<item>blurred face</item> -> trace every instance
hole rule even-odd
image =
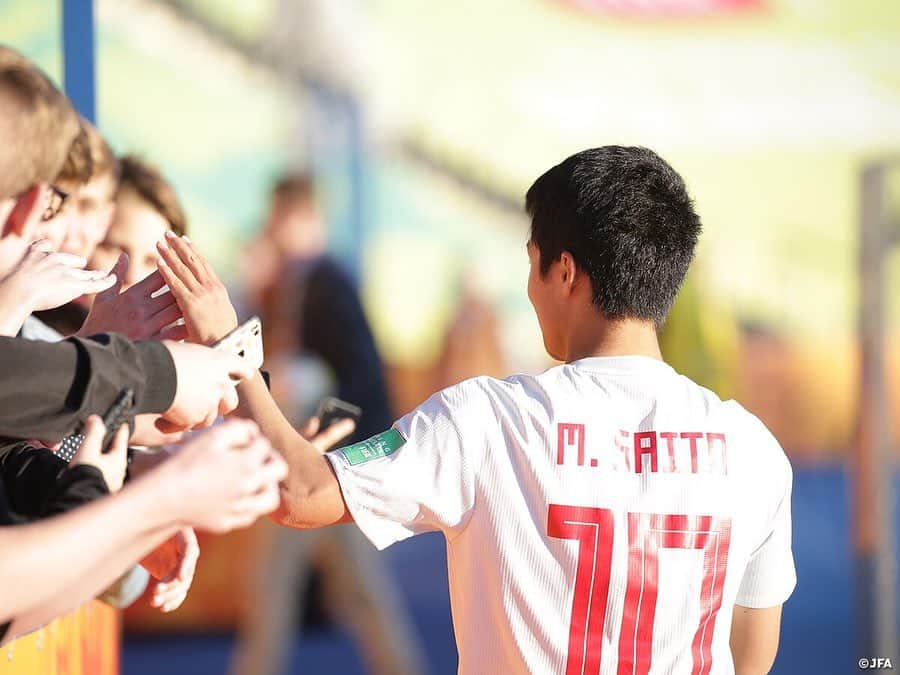
[[[123,285],[123,289],[128,287],[141,280],[156,270],[157,254],[155,244],[164,238],[165,233],[170,229],[168,221],[134,191],[126,188],[117,197],[111,225],[104,240],[98,245],[90,261],[90,268],[106,270],[111,269],[122,252],[126,252],[131,260]]]
[[[113,200],[115,184],[111,175],[105,175],[91,181],[80,188],[69,198],[75,200],[69,209],[66,235],[62,245],[62,251],[90,259],[98,245],[104,240],[111,225],[115,205]]]
[[[527,290],[529,299],[535,311],[543,338],[545,349],[552,358],[562,361],[565,357],[562,330],[566,323],[566,318],[563,310],[566,305],[558,287],[554,282],[556,278],[556,267],[561,264],[555,260],[545,275],[541,275],[540,256],[537,246],[529,240],[527,247],[530,265]]]
[[[298,200],[284,197],[276,197],[273,202],[265,229],[265,235],[274,245],[279,252],[285,255],[314,255],[322,252],[326,248],[327,238],[324,226],[313,204],[300,202]]]

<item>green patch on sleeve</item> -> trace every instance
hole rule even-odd
[[[355,444],[347,446],[339,450],[351,465],[356,465],[389,456],[407,442],[397,429],[392,428],[387,431]]]

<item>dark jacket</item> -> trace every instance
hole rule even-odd
[[[338,386],[337,397],[362,408],[363,412],[355,433],[347,442],[364,439],[386,430],[392,424],[392,419],[381,362],[371,331],[354,284],[333,259],[326,255],[304,263],[312,267],[305,273],[297,298],[300,302],[299,335],[302,348],[320,357],[333,370]]]
[[[163,344],[158,342],[133,342],[117,334],[100,334],[89,339],[71,338],[55,344],[0,336],[0,437],[18,439],[36,438],[55,442],[73,431],[77,424],[93,413],[102,414],[123,388],[131,387],[135,395],[133,414],[165,412],[172,403],[176,389],[176,373],[171,356]]]
[[[70,467],[52,452],[46,449],[32,447],[22,443],[4,449],[0,459],[0,526],[16,525],[63,513],[108,494],[109,490],[100,470],[93,466],[81,465]],[[11,623],[0,624],[0,641],[4,637]]]
[[[7,439],[38,438],[55,441],[69,433],[90,414],[104,412],[123,388],[132,388],[136,396],[132,414],[164,412],[172,403],[176,389],[176,371],[169,351],[159,342],[132,342],[116,334],[103,334],[85,340],[75,338],[55,343],[0,337],[0,435]],[[63,513],[109,493],[105,480],[97,467],[80,465],[72,467],[49,450],[31,447],[24,442],[0,446],[0,526],[19,524]],[[0,628],[0,640],[10,625],[4,623]]]
[[[32,447],[23,442],[3,449],[0,457],[0,526],[22,523],[63,513],[110,493],[100,469],[89,465],[70,466],[49,449]]]

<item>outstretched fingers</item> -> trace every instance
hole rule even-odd
[[[203,283],[208,275],[209,269],[204,258],[195,248],[190,240],[184,237],[179,237],[169,230],[166,234],[166,242],[169,246],[178,256],[183,264],[190,270],[194,277],[198,282]]]
[[[157,245],[161,257],[158,261],[158,271],[168,286],[171,294],[177,302],[183,302],[190,299],[192,294],[191,288],[185,280],[182,275],[190,273],[185,270],[180,270],[171,267],[167,260],[167,256],[171,258],[171,250],[166,248],[165,253],[161,243]],[[193,278],[189,283],[194,283]]]
[[[159,267],[159,271],[166,280],[170,288],[174,293],[174,289],[164,271],[166,267],[180,280],[182,286],[187,290],[191,290],[199,286],[199,280],[191,268],[186,265],[176,249],[169,245],[172,240],[168,239],[164,241],[157,242],[157,250],[160,256]]]
[[[129,254],[122,252],[110,272],[113,282],[106,290],[97,295],[94,302],[112,302],[119,294],[127,272],[130,262]]]
[[[356,426],[355,421],[351,419],[343,419],[331,425],[326,429],[313,436],[310,441],[320,452],[324,453],[337,445],[343,440],[352,434]]]

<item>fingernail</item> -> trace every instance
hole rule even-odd
[[[185,242],[190,243],[192,243],[192,241],[187,235],[183,235],[182,238]]]
[[[168,238],[174,239],[178,237],[177,236],[172,230],[167,230],[164,235]]]

